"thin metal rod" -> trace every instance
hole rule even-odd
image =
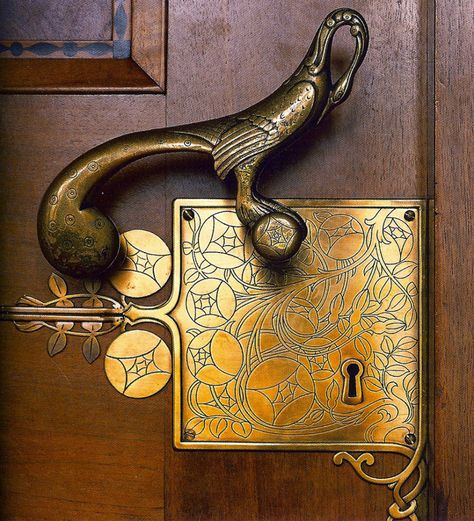
[[[123,310],[114,308],[66,308],[15,306],[0,306],[0,321],[29,321],[33,320],[46,321],[57,320],[77,322],[87,321],[90,322],[113,322],[123,317]]]

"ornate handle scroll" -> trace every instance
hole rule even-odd
[[[306,225],[297,213],[271,199],[263,197],[256,189],[256,183],[264,162],[271,153],[293,139],[312,122],[316,125],[328,111],[346,99],[350,92],[354,75],[365,55],[368,43],[368,31],[362,16],[351,9],[339,9],[328,15],[320,27],[304,61],[291,77],[270,96],[253,106],[236,114],[210,121],[172,128],[154,130],[126,135],[103,144],[87,152],[64,169],[49,187],[41,203],[38,219],[38,236],[43,253],[50,263],[61,272],[76,277],[95,277],[109,270],[120,262],[121,252],[119,235],[112,221],[93,206],[94,193],[103,182],[128,163],[151,154],[191,150],[212,155],[217,175],[223,180],[231,171],[236,175],[238,188],[236,200],[236,211],[241,221],[252,229],[252,240],[257,251],[267,260],[273,262],[286,260],[297,252],[306,235]],[[332,39],[336,30],[343,25],[349,25],[356,40],[356,51],[350,67],[333,86],[330,77],[330,56]]]
[[[353,57],[347,69],[340,77],[335,84],[331,85],[331,90],[326,108],[323,112],[323,117],[327,112],[347,99],[351,91],[354,78],[357,71],[365,57],[368,45],[368,29],[365,21],[359,13],[349,9],[341,9],[335,11],[328,16],[320,28],[313,43],[312,50],[305,59],[305,63],[309,68],[310,73],[316,75],[320,74],[322,70],[328,70],[330,62],[330,58],[333,39],[337,30],[346,25],[350,25],[350,32],[356,41],[356,45]]]

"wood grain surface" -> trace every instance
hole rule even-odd
[[[7,520],[88,521],[160,520],[164,518],[164,445],[169,443],[164,434],[170,391],[150,399],[136,401],[122,398],[105,379],[102,358],[90,366],[82,357],[80,342],[71,341],[63,353],[50,360],[46,348],[49,333],[45,331],[25,335],[16,331],[12,324],[1,323],[2,355],[0,397],[1,486],[0,517]],[[2,247],[0,269],[2,302],[14,303],[19,296],[26,293],[46,300],[50,294],[47,283],[51,268],[43,259],[36,238],[35,223],[38,204],[45,187],[62,168],[79,154],[102,141],[120,134],[165,125],[165,98],[161,96],[10,96],[3,98],[2,159],[1,215]],[[123,206],[118,192],[114,214],[121,228],[144,227],[161,234],[165,227],[143,210],[142,205],[158,208],[163,207],[162,189],[150,194],[147,185],[152,183],[149,177],[139,175],[134,183],[115,189],[128,199]],[[80,292],[81,284],[68,278],[69,289]],[[104,292],[115,294],[109,286]]]
[[[135,401],[119,396],[105,380],[101,359],[90,366],[84,361],[78,343],[51,360],[46,352],[47,332],[18,333],[11,324],[2,323],[1,407],[0,416],[2,515],[6,520],[209,521],[376,521],[385,519],[391,491],[362,482],[348,466],[334,467],[330,453],[176,452],[171,446],[172,401],[171,385],[152,399]],[[243,0],[239,2],[173,0],[168,7],[169,21],[167,95],[3,95],[2,142],[0,288],[3,302],[12,303],[24,293],[46,298],[50,270],[37,245],[35,227],[37,205],[48,184],[65,165],[93,145],[126,132],[207,119],[237,111],[259,100],[278,87],[300,62],[322,18],[337,6],[328,0]],[[379,3],[354,0],[351,5],[366,17],[372,35],[367,59],[357,74],[352,95],[328,120],[269,163],[262,182],[262,192],[274,197],[427,197],[433,193],[433,100],[429,98],[433,34],[431,3],[423,0]],[[438,264],[436,382],[437,400],[434,454],[434,494],[438,513],[425,514],[425,520],[467,520],[469,469],[465,462],[473,430],[468,408],[473,398],[468,376],[474,361],[466,305],[473,267],[464,261],[472,232],[472,206],[468,206],[468,163],[452,159],[468,152],[469,127],[466,114],[460,111],[468,91],[468,67],[457,54],[469,54],[465,30],[469,2],[445,3],[440,4],[445,16],[438,18],[437,119],[437,260]],[[145,228],[171,241],[171,203],[175,197],[232,197],[235,181],[218,182],[208,158],[190,155],[144,159],[127,167],[106,185],[98,204],[112,215],[121,230]],[[341,71],[353,51],[350,36],[337,37],[333,67]],[[376,465],[379,474],[400,468],[400,459],[384,457]]]
[[[472,16],[472,3],[466,0],[453,2],[437,0],[436,52],[436,80],[435,85],[436,111],[435,158],[436,162],[435,221],[435,382],[434,433],[434,476],[433,493],[438,520],[470,520],[474,514],[474,502],[471,485],[474,479],[472,463],[474,452],[472,440],[474,429],[473,409],[474,389],[470,376],[474,370],[474,337],[472,323],[474,304],[474,264],[472,260],[474,228],[473,149],[474,104],[472,84],[474,48],[472,37],[466,23]]]
[[[166,53],[167,31],[166,15],[167,11],[166,4],[166,0],[141,0],[133,4],[133,33],[139,37],[135,37],[132,47],[132,58],[155,83],[163,90],[165,89],[166,65]]]

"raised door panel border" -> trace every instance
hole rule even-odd
[[[101,41],[0,41],[0,92],[9,93],[163,93],[165,89],[166,37],[166,20],[167,4],[166,0],[114,0],[112,17],[113,21],[112,40]]]

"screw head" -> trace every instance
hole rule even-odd
[[[405,436],[405,442],[409,445],[413,445],[416,443],[417,439],[416,435],[414,433],[410,433]]]
[[[196,434],[194,430],[187,430],[185,431],[184,432],[183,437],[185,441],[191,441],[195,439],[196,435]]]
[[[188,208],[187,208],[183,210],[182,214],[183,218],[187,221],[190,221],[194,219],[195,215],[193,210]]]
[[[414,221],[416,216],[415,212],[412,210],[407,210],[404,215],[405,220],[409,222]]]

